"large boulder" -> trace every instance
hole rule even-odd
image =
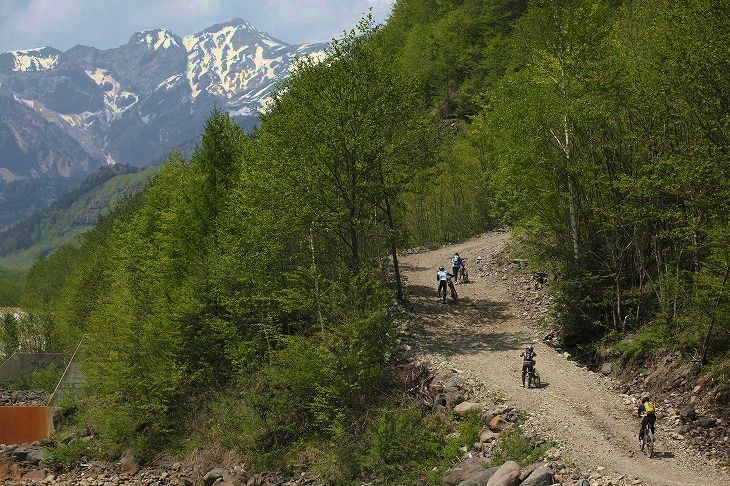
[[[493,467],[479,472],[473,476],[466,480],[459,483],[459,486],[486,486],[490,480],[499,469],[499,467]]]
[[[678,410],[679,414],[683,419],[688,420],[693,420],[697,417],[694,405],[690,404],[684,404],[679,406]]]
[[[460,403],[454,407],[454,413],[458,415],[463,415],[467,413],[473,411],[480,412],[484,409],[485,405],[484,403],[469,402],[468,401]]]
[[[489,428],[485,428],[481,430],[479,441],[482,443],[490,442],[498,438],[499,434],[490,430]]]
[[[499,468],[487,483],[487,486],[518,486],[520,483],[520,467],[515,461],[508,461]]]
[[[211,486],[215,483],[220,479],[224,481],[229,480],[229,474],[227,470],[222,468],[216,468],[209,471],[203,478],[203,482],[204,486]]]
[[[533,471],[521,484],[521,486],[551,486],[554,482],[554,472],[550,467],[543,466]]]
[[[698,425],[703,428],[708,429],[716,426],[716,420],[713,418],[706,416],[701,416],[697,421]]]
[[[46,479],[46,471],[43,469],[39,470],[35,470],[27,472],[22,475],[22,481],[29,481],[35,483],[43,481]]]
[[[472,457],[463,461],[449,470],[443,480],[445,486],[454,486],[473,477],[486,469],[489,461],[476,457]]]
[[[11,456],[14,460],[21,462],[25,462],[36,465],[39,464],[43,457],[43,453],[41,448],[33,445],[27,446],[21,446],[17,447],[12,451]]]
[[[121,458],[120,461],[121,473],[128,476],[132,476],[136,474],[139,470],[139,464],[136,458],[131,450],[127,450]]]
[[[493,431],[498,433],[513,427],[513,424],[509,422],[500,415],[496,415],[490,419],[488,425],[489,429]]]

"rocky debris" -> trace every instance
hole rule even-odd
[[[730,430],[727,426],[728,420],[728,408],[723,409],[716,396],[711,378],[701,375],[695,364],[688,362],[675,354],[667,354],[635,369],[624,370],[622,381],[613,383],[615,388],[625,393],[627,398],[625,402],[634,413],[642,395],[648,393],[651,399],[657,406],[657,434],[666,436],[686,448],[690,454],[702,456],[722,469],[730,462]]]
[[[32,390],[2,390],[0,393],[0,406],[45,406],[50,398],[50,394],[44,391]]]

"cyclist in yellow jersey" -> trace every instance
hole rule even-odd
[[[656,420],[655,405],[650,401],[648,396],[644,395],[638,408],[638,414],[640,417],[644,414],[641,422],[641,426],[639,436],[639,442],[642,451],[644,447],[644,436],[647,425],[653,434],[655,433],[655,426]]]

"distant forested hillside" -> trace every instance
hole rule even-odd
[[[135,167],[118,164],[99,169],[85,178],[78,187],[65,194],[47,208],[39,211],[0,232],[0,253],[2,263],[9,267],[27,270],[38,256],[52,251],[63,244],[70,242],[77,236],[92,227],[102,215],[109,212],[120,197],[139,188],[156,172],[156,168],[147,169],[142,171]]]

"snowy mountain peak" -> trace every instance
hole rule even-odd
[[[303,57],[319,58],[327,48],[326,44],[289,45],[259,30],[244,19],[237,18],[184,37],[163,28],[134,33],[127,44],[107,49],[78,45],[63,53],[51,48],[33,49],[0,54],[0,171],[7,169],[6,177],[29,177],[49,173],[71,173],[70,167],[77,167],[80,161],[90,167],[107,163],[110,157],[117,161],[139,165],[164,158],[172,148],[190,147],[190,141],[197,139],[210,110],[216,107],[226,110],[246,129],[251,129],[257,124],[257,115],[268,106],[277,84],[288,76],[296,59]],[[39,133],[37,147],[22,140],[16,142],[16,134]],[[3,132],[3,123],[10,117],[19,128]],[[65,141],[63,153],[59,151],[59,140]]]
[[[252,24],[245,20],[241,18],[234,18],[227,22],[216,24],[209,27],[198,33],[198,34],[209,33],[217,32],[230,27],[243,30],[247,30],[259,32]]]
[[[164,28],[162,29],[154,29],[136,33],[131,38],[130,43],[142,43],[146,44],[147,48],[152,50],[165,49],[172,47],[182,47],[179,36],[176,36],[171,30]]]
[[[4,67],[9,70],[20,72],[33,72],[50,70],[58,65],[61,52],[51,47],[42,47],[38,48],[12,51],[0,55],[0,70]]]

